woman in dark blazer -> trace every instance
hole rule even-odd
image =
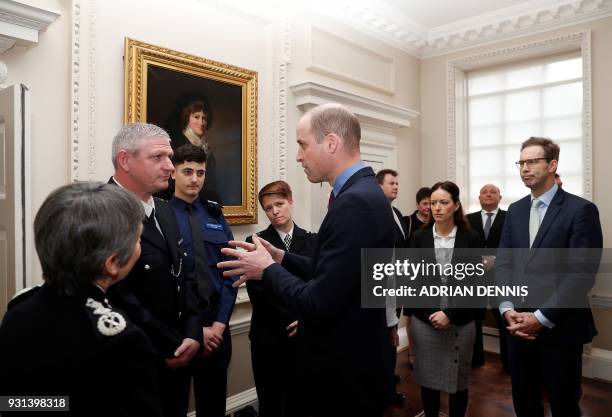
[[[449,392],[449,417],[464,417],[468,402],[468,381],[475,335],[475,328],[473,322],[474,309],[458,307],[466,304],[466,299],[461,300],[457,297],[429,297],[426,308],[412,309],[411,333],[413,342],[414,364],[414,375],[416,382],[421,385],[421,396],[426,417],[438,417],[440,405],[440,391]],[[481,248],[482,244],[478,233],[470,229],[465,219],[459,196],[459,187],[450,181],[436,183],[431,189],[431,216],[424,228],[415,232],[411,239],[410,248],[421,248],[421,257],[425,262],[444,265],[470,262],[476,265],[481,259],[477,256],[460,254],[457,248]],[[447,283],[451,286],[458,282],[456,275],[441,275],[434,277],[421,277],[416,280],[429,280],[430,284]]]
[[[247,281],[247,288],[253,310],[250,331],[252,365],[259,403],[259,412],[262,417],[297,417],[304,416],[304,406],[296,400],[301,395],[296,376],[296,346],[294,338],[296,331],[296,313],[269,296],[265,292],[261,281]],[[259,193],[259,201],[271,224],[257,235],[277,248],[303,256],[311,256],[314,249],[316,234],[308,232],[295,224],[292,219],[293,200],[290,186],[285,181],[275,181],[264,186]],[[249,235],[247,242],[252,243],[252,239]]]

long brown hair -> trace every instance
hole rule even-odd
[[[459,203],[459,207],[453,214],[453,221],[456,226],[460,229],[470,229],[469,223],[466,219],[464,214],[462,205],[460,201],[460,191],[458,186],[454,183],[450,181],[444,181],[442,182],[438,182],[433,185],[430,190],[430,198],[432,193],[438,189],[442,189],[450,194],[453,201],[453,203]],[[435,221],[434,220],[433,215],[430,214],[429,220],[422,228],[427,228],[432,227]]]

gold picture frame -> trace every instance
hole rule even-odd
[[[125,37],[124,122],[150,122],[166,128],[172,137],[173,133],[169,126],[172,118],[184,97],[205,97],[210,106],[214,119],[206,133],[211,150],[216,157],[215,185],[211,189],[224,205],[224,213],[230,224],[257,224],[257,73],[250,70],[130,39]]]

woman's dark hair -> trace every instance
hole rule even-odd
[[[454,204],[455,203],[459,203],[459,207],[453,214],[453,221],[456,226],[460,229],[470,229],[469,224],[464,215],[463,208],[460,199],[460,191],[458,186],[454,183],[450,181],[436,182],[430,189],[430,197],[436,190],[441,189],[449,193]],[[428,222],[422,228],[427,228],[432,227],[435,221],[433,215],[430,215]]]
[[[124,266],[131,257],[136,242],[140,235],[140,226],[144,217],[143,205],[130,193],[118,186],[99,182],[84,182],[63,186],[52,192],[42,204],[35,218],[34,225],[35,246],[42,266],[44,280],[63,294],[73,295],[81,288],[102,276],[106,259],[112,255],[116,255],[119,265]]]

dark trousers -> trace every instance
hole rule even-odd
[[[196,356],[190,364],[190,372],[193,378],[196,413],[196,417],[225,417],[227,389],[227,371],[231,359],[232,349],[231,337],[229,327],[227,326],[223,335],[223,341],[216,352],[210,356]]]
[[[187,368],[172,369],[164,368],[160,373],[159,383],[160,387],[160,399],[164,417],[185,417],[187,413],[190,387],[190,376]]]
[[[485,361],[484,355],[483,332],[482,328],[483,320],[481,319],[475,319],[474,323],[476,330],[476,335],[474,343],[472,360],[471,367],[479,367],[484,365]]]
[[[511,337],[506,327],[507,323],[500,313],[498,308],[493,308],[491,311],[496,320],[499,333],[499,339],[500,357],[504,368],[508,373],[510,372],[508,356],[508,338]]]
[[[544,417],[544,412],[541,400],[541,389],[545,389],[549,400],[552,417],[576,417],[580,416],[579,400],[581,396],[582,354],[583,345],[560,346],[546,343],[541,340],[529,341],[516,337],[510,336],[508,345],[509,361],[512,380],[512,392],[514,406],[517,417]]]
[[[305,410],[306,404],[299,401],[303,394],[299,388],[296,372],[296,356],[295,345],[292,343],[284,347],[278,347],[251,343],[251,359],[259,406],[259,414],[263,417],[302,417],[306,415]]]

